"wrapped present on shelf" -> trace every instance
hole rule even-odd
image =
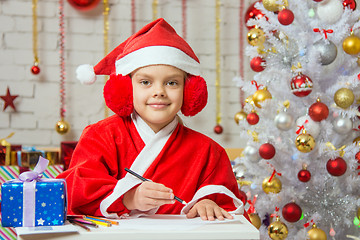
[[[0,166],[0,184],[2,184],[9,180],[15,179],[19,177],[19,167],[17,166],[11,165],[9,166]],[[1,190],[0,192],[0,200],[1,198]]]
[[[12,151],[11,154],[11,158],[13,162],[19,166],[29,169],[29,168],[33,168],[35,167],[40,156],[41,156],[49,160],[49,165],[61,164],[61,162],[59,156],[59,149],[57,148],[43,148],[27,147],[23,147],[22,150],[18,151]]]
[[[10,135],[5,138],[0,139],[0,165],[17,165],[16,161],[14,162],[15,161],[11,159],[11,151],[17,151],[22,149],[22,146],[20,145],[12,145],[6,140],[10,138],[15,134],[13,133],[10,134]]]
[[[66,219],[67,208],[66,189],[66,183],[64,179],[46,179],[42,178],[42,174],[45,170],[49,162],[47,159],[40,157],[38,163],[33,171],[28,171],[20,174],[18,179],[8,181],[2,184],[2,199],[1,203],[2,219],[1,219],[3,227],[18,227],[23,226],[27,227],[36,226],[40,226],[63,225]]]
[[[63,141],[65,142],[61,142],[60,151],[61,162],[64,164],[64,170],[68,169],[68,168],[70,164],[71,159],[73,152],[74,151],[77,144],[77,141]]]

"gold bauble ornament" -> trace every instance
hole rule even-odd
[[[270,224],[268,228],[268,233],[269,237],[273,240],[281,240],[286,239],[286,238],[288,234],[288,230],[287,225],[280,221],[279,217],[277,217],[275,221]]]
[[[327,238],[326,234],[323,230],[319,228],[314,224],[310,230],[308,232],[309,240],[327,240]]]
[[[334,95],[334,100],[337,106],[341,107],[341,108],[345,109],[351,106],[353,103],[355,99],[355,97],[352,91],[353,90],[351,90],[347,88],[342,88],[338,90],[337,90],[335,94]]]
[[[253,94],[253,100],[255,105],[259,108],[261,108],[261,104],[259,104],[267,99],[271,99],[272,97],[271,93],[268,91],[266,87],[265,88],[258,90]]]
[[[253,226],[255,226],[258,230],[261,226],[261,220],[258,214],[256,213],[251,213],[249,216],[251,222]]]
[[[234,119],[237,125],[238,123],[239,125],[239,122],[245,119],[246,119],[247,115],[247,113],[245,111],[241,110],[241,111],[235,114]]]
[[[66,121],[63,119],[61,120],[56,123],[55,130],[60,134],[65,134],[69,131],[70,127],[70,124]]]
[[[262,0],[262,1],[264,8],[268,10],[269,11],[275,12],[280,11],[284,8],[282,7],[287,7],[288,5],[288,1],[286,0],[278,1],[280,0]],[[278,4],[281,3],[282,1],[282,4]]]
[[[280,192],[282,188],[282,184],[279,178],[278,178],[274,175],[270,182],[269,181],[270,177],[264,179],[262,183],[262,186],[263,190],[266,194],[271,193],[278,193]]]
[[[306,133],[307,132],[304,132],[298,136],[295,141],[296,148],[301,152],[306,153],[307,153],[313,150],[316,144],[315,140],[311,135]]]
[[[352,34],[349,37],[345,38],[344,42],[343,40],[343,49],[347,54],[354,55],[358,55],[356,54],[360,53],[360,38]]]
[[[258,28],[253,28],[248,32],[247,37],[248,43],[253,46],[262,46],[265,41],[265,35],[264,31]]]

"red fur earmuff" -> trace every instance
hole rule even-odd
[[[106,105],[115,113],[120,116],[128,116],[132,113],[134,108],[133,105],[133,95],[132,84],[130,76],[128,75],[125,76],[112,74],[109,79],[105,84],[103,92],[105,100]]]
[[[208,97],[207,86],[205,81],[202,77],[190,75],[190,76],[185,82],[184,92],[183,103],[181,110],[184,116],[193,116],[200,112],[205,106],[206,106]]]
[[[105,84],[103,92],[106,104],[113,112],[120,116],[129,116],[133,111],[133,92],[131,79],[129,75],[125,76],[112,74],[109,79]],[[208,96],[206,81],[202,77],[190,75],[190,76],[185,82],[184,90],[183,103],[181,110],[184,116],[193,116],[200,112],[206,105]]]

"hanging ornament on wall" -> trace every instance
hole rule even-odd
[[[277,12],[283,9],[283,8],[288,6],[288,1],[286,0],[263,0],[262,2],[265,9],[269,10],[267,11]]]
[[[220,0],[216,0],[215,21],[216,22],[215,27],[215,50],[216,54],[215,58],[216,66],[216,77],[215,81],[216,101],[216,126],[214,127],[214,131],[216,134],[220,134],[224,131],[221,125],[221,112],[220,108],[221,100],[220,88],[221,76],[221,71],[220,40],[220,21],[221,23],[220,12],[221,2]]]
[[[327,240],[327,236],[325,232],[321,229],[316,226],[316,224],[313,224],[312,227],[313,228],[309,230],[307,234],[308,234],[309,238],[309,240]]]
[[[64,0],[59,0],[59,24],[60,46],[60,114],[61,120],[57,122],[55,126],[55,130],[60,134],[66,134],[70,129],[70,124],[66,121],[65,120],[65,111],[66,113],[65,104],[65,52],[65,48],[64,41],[65,43],[64,16]]]
[[[298,173],[298,179],[302,182],[308,182],[311,178],[311,173],[307,170],[307,166],[308,165],[304,164],[303,165],[302,171],[301,169]]]
[[[33,27],[33,47],[34,63],[32,67],[31,68],[31,72],[35,75],[39,74],[40,72],[39,62],[38,51],[38,41],[37,18],[37,6],[38,0],[32,0],[32,9]]]
[[[291,222],[296,222],[301,218],[302,214],[302,210],[300,206],[294,202],[290,202],[292,203],[288,203],[283,207],[282,212],[283,217],[286,221]]]
[[[245,24],[247,23],[249,19],[259,19],[265,16],[259,9],[255,8],[255,4],[259,2],[259,3],[263,2],[261,0],[259,1],[257,1],[250,5],[245,14]],[[254,28],[256,26],[247,26],[248,29]],[[240,24],[240,29],[242,28]],[[240,18],[241,20],[244,18]],[[243,2],[245,1],[240,1]]]
[[[266,61],[263,57],[257,56],[258,57],[254,57],[250,62],[250,66],[253,71],[257,72],[261,72],[265,69],[266,65]]]
[[[341,134],[348,134],[353,128],[353,124],[351,120],[351,119],[341,116],[339,116],[335,118],[332,124],[333,124],[333,128],[336,133]]]
[[[291,24],[294,20],[294,13],[290,10],[288,9],[285,9],[281,10],[278,14],[278,19],[279,23],[286,26]]]
[[[323,1],[318,4],[317,5],[317,12],[316,10],[319,19],[324,22],[328,24],[332,24],[337,22],[341,17],[343,13],[343,6],[340,0],[327,0],[327,1]]]
[[[343,42],[342,47],[343,45],[343,50],[348,54],[352,55],[356,55],[360,53],[360,39],[358,36],[354,35],[353,31],[351,31],[350,36],[346,37]]]
[[[345,10],[346,7],[352,10],[355,10],[356,8],[356,0],[343,0],[342,3],[344,7]]]
[[[315,148],[316,144],[315,139],[310,134],[306,133],[306,130],[302,130],[304,131],[296,138],[295,143],[296,148],[301,152],[306,153],[310,152],[311,151]]]
[[[296,124],[298,127],[303,126],[307,133],[314,137],[315,138],[317,138],[320,132],[320,125],[319,123],[312,120],[309,115],[305,115],[301,117],[300,117],[296,120]]]
[[[99,4],[100,0],[67,0],[71,6],[78,10],[82,11],[86,11],[90,10],[94,8]]]
[[[308,113],[312,120],[319,122],[326,119],[327,118],[329,114],[329,110],[327,106],[323,103],[321,102],[319,98],[318,98],[316,103],[312,104],[309,109],[308,112]]]
[[[4,95],[0,96],[1,99],[4,100],[4,104],[3,111],[5,111],[7,107],[11,106],[10,107],[15,111],[16,111],[16,108],[14,104],[14,100],[20,95],[11,95],[10,92],[9,87],[7,87],[7,91],[6,95]]]
[[[273,240],[283,240],[287,238],[288,234],[288,229],[285,223],[281,222],[279,217],[277,216],[275,221],[274,221],[269,225],[268,229],[268,233],[269,237]]]
[[[267,159],[267,160],[271,159],[275,156],[276,152],[276,150],[274,146],[272,144],[268,143],[265,143],[261,145],[259,149],[259,154],[263,159]]]
[[[334,100],[337,106],[342,107],[340,108],[346,109],[352,105],[355,99],[355,95],[354,97],[353,91],[347,88],[342,88],[338,90],[337,90],[335,94],[334,95]]]
[[[299,97],[303,97],[307,96],[312,92],[313,84],[312,80],[306,75],[305,75],[300,72],[296,76],[292,78],[290,83],[291,91],[295,96]]]

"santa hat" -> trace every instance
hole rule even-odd
[[[191,76],[186,80],[184,90],[184,101],[181,111],[186,116],[193,116],[202,110],[205,106],[207,102],[207,88],[204,79],[199,76],[200,72],[200,64],[199,60],[191,48],[164,19],[160,18],[148,24],[117,47],[101,60],[98,64],[93,67],[89,65],[80,65],[76,71],[78,80],[85,84],[90,84],[96,81],[96,75],[111,75],[104,87],[104,96],[107,106],[114,112],[121,116],[126,116],[131,114],[133,110],[132,88],[131,81],[129,74],[135,70],[142,67],[161,64],[173,66],[184,71]]]

